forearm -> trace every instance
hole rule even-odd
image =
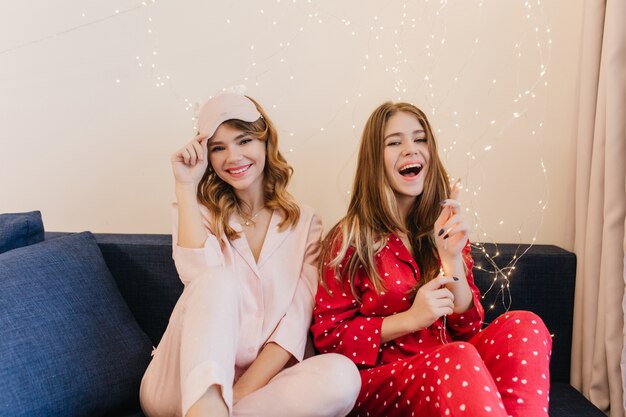
[[[196,193],[197,186],[192,184],[182,184],[176,183],[175,190],[178,207],[178,242],[176,242],[179,246],[187,248],[201,248],[208,237],[203,223],[202,217],[197,200]]]
[[[402,312],[397,314],[388,316],[383,319],[381,330],[381,344],[385,343],[421,329],[416,320],[411,318],[411,316],[406,312]]]
[[[235,402],[247,395],[265,386],[269,381],[272,378],[282,370],[292,357],[292,355],[276,343],[271,342],[266,344],[258,356],[234,385],[234,400]]]
[[[446,285],[446,288],[452,292],[454,296],[454,313],[462,313],[468,310],[473,305],[473,299],[471,289],[467,280],[467,275],[464,262],[462,257],[459,256],[452,260],[442,260],[442,267],[444,275],[459,278],[459,281]]]

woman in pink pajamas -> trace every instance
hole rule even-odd
[[[481,331],[484,315],[478,290],[474,283],[468,238],[469,228],[458,201],[459,184],[449,185],[447,174],[439,158],[432,129],[424,113],[411,104],[387,102],[378,107],[367,121],[362,137],[351,201],[346,216],[329,232],[322,249],[322,281],[317,293],[312,330],[316,347],[323,353],[334,352],[348,356],[360,369],[362,385],[352,416],[499,416],[536,417],[548,415],[550,336],[541,319],[532,313],[523,311],[507,312]]]
[[[279,151],[276,130],[259,105],[246,96],[226,92],[209,100],[199,113],[199,135],[172,156],[177,202],[174,207],[173,254],[177,270],[185,287],[141,383],[140,398],[146,416],[291,416],[345,416],[353,406],[360,387],[359,372],[352,362],[338,354],[322,355],[303,360],[318,279],[317,268],[321,223],[311,208],[296,203],[286,190],[292,170]]]

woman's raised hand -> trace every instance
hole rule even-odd
[[[412,305],[408,311],[412,314],[415,327],[414,331],[427,328],[439,318],[445,315],[452,314],[454,307],[454,294],[443,285],[454,283],[457,280],[452,277],[446,277],[439,275],[438,277],[421,286],[417,292]]]
[[[449,199],[444,200],[441,204],[443,209],[435,223],[434,230],[435,241],[439,255],[442,260],[452,260],[460,256],[469,238],[469,226],[463,216],[460,204],[458,200],[460,185],[459,181],[455,181]]]
[[[203,177],[208,165],[208,151],[207,147],[208,139],[207,135],[197,135],[183,147],[175,152],[171,158],[172,168],[176,182],[180,184],[191,185],[197,185]]]

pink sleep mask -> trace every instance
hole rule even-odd
[[[241,120],[247,122],[253,122],[259,119],[261,115],[252,101],[244,95],[227,92],[218,95],[210,99],[201,107],[198,117],[198,130],[201,135],[206,135],[211,138],[216,130],[223,122],[233,119]]]

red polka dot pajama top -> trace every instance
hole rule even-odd
[[[375,265],[386,287],[378,294],[363,268],[359,268],[354,280],[355,289],[361,301],[355,299],[348,283],[337,280],[333,268],[325,264],[321,276],[327,286],[319,285],[312,328],[315,344],[320,353],[337,352],[349,357],[359,367],[362,381],[361,391],[351,415],[376,417],[411,416],[427,417],[436,416],[505,416],[548,417],[550,335],[539,317],[527,311],[506,312],[482,331],[484,312],[480,302],[480,293],[474,283],[469,242],[462,253],[468,269],[467,279],[473,294],[473,307],[461,314],[451,314],[434,322],[430,327],[381,344],[381,328],[384,317],[408,310],[415,296],[411,290],[420,278],[420,270],[410,253],[398,237],[392,234],[383,248],[375,257]],[[353,254],[351,249],[342,265]]]

